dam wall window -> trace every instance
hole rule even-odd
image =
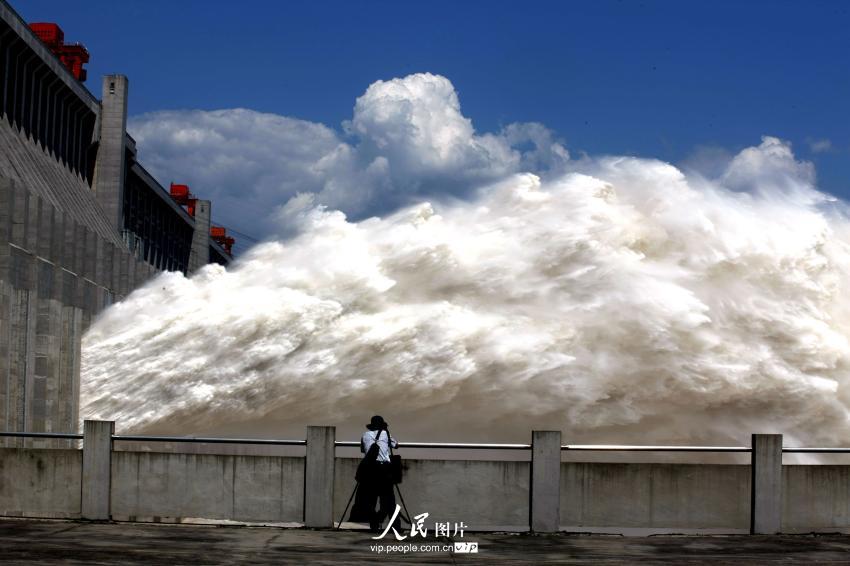
[[[0,19],[0,115],[11,125],[26,136],[32,139],[54,158],[91,185],[91,167],[89,161],[93,155],[90,150],[97,118],[91,100],[85,100],[57,73],[67,73],[63,64],[52,64],[38,53],[4,20]]]
[[[189,256],[191,248],[193,227],[176,209],[167,195],[163,198],[157,191],[164,192],[160,187],[151,185],[132,168],[128,168],[124,194],[124,204],[123,208],[125,240],[139,259],[148,263],[160,270],[186,272],[188,268]]]

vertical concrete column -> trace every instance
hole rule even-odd
[[[54,223],[50,258],[58,267],[62,267],[66,265],[65,254],[65,243],[64,239],[67,214],[60,208],[54,209]]]
[[[121,276],[123,259],[126,252],[121,246],[116,245],[112,247],[113,257],[113,261],[112,266],[113,272],[112,276],[113,280],[113,287],[115,295],[123,298],[124,294],[121,289],[122,284]]]
[[[95,236],[94,248],[95,252],[94,269],[94,280],[97,285],[104,288],[106,285],[104,279],[106,260],[105,262],[106,246],[106,242],[99,234]]]
[[[120,234],[123,229],[123,210],[125,167],[125,141],[127,114],[128,78],[122,75],[107,75],[103,77],[102,94],[102,109],[100,117],[100,139],[95,171],[94,186],[98,202],[106,213],[115,230]]]
[[[0,280],[8,280],[8,270],[10,263],[10,250],[9,246],[11,235],[11,230],[13,221],[12,216],[12,209],[14,201],[14,185],[12,180],[5,177],[0,177]]]
[[[42,200],[38,211],[37,246],[36,254],[42,258],[52,262],[56,262],[52,257],[54,230],[54,208],[49,202]]]
[[[128,295],[131,289],[129,280],[130,274],[129,264],[132,258],[126,250],[119,250],[120,252],[118,267],[119,273],[117,292],[121,297],[123,299]]]
[[[535,532],[558,532],[560,523],[560,473],[561,431],[533,431],[532,436],[531,490],[530,523],[531,530]]]
[[[10,282],[11,249],[9,244],[11,235],[13,197],[14,187],[11,180],[0,176],[0,376],[9,376],[10,360],[10,321],[11,315],[10,311],[12,290]],[[7,380],[0,379],[0,425],[4,430],[11,431],[8,408],[11,394]],[[0,446],[14,446],[14,440],[10,438],[0,439]]]
[[[37,221],[33,224],[32,206],[37,202],[24,186],[12,184],[12,200],[9,207],[11,223],[10,242],[15,248],[10,247],[8,282],[11,288],[8,323],[9,335],[8,367],[5,377],[8,413],[6,430],[17,431],[27,430],[28,412],[31,401],[35,364],[36,323],[37,315],[37,284],[35,256],[29,246],[33,243],[32,234],[37,230]],[[31,445],[31,441],[22,440],[19,445]]]
[[[211,222],[211,201],[205,200],[197,200],[195,210],[195,222],[189,261],[188,272],[192,273],[209,263],[210,232]]]
[[[77,251],[76,241],[77,225],[74,219],[66,213],[63,228],[62,241],[63,239],[63,248],[62,267],[76,274],[78,273],[76,268],[77,260]]]
[[[751,468],[752,472],[751,493],[751,534],[773,534],[781,532],[782,494],[782,450],[783,438],[781,434],[752,434],[752,443]]]
[[[333,498],[335,455],[335,427],[327,426],[308,426],[306,438],[305,484],[304,503],[304,524],[308,527],[331,527],[333,523]]]
[[[83,253],[82,276],[94,282],[97,278],[95,274],[96,270],[97,251],[96,244],[97,234],[92,230],[85,226],[84,233]]]
[[[138,263],[134,255],[133,254],[129,254],[126,259],[127,267],[127,296],[136,288],[137,284],[137,276],[136,271]]]
[[[110,520],[110,514],[112,436],[114,432],[114,421],[103,421],[85,420],[84,425],[82,494],[81,505],[81,515],[83,519],[98,520]]]

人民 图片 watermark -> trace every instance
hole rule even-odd
[[[437,541],[431,542],[425,540],[430,529],[426,523],[430,513],[422,513],[412,518],[409,534],[402,534],[396,529],[395,525],[401,509],[401,505],[397,505],[383,532],[371,539],[376,540],[382,540],[392,531],[396,542],[392,544],[373,544],[369,547],[373,552],[387,554],[393,553],[428,552],[478,553],[478,543],[469,541],[454,541],[450,543],[445,543]],[[434,537],[463,537],[466,524],[462,522],[433,522],[433,531]],[[422,541],[417,543],[417,537],[421,537]]]

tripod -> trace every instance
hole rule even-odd
[[[401,519],[412,525],[409,512],[398,484],[393,484],[402,504],[404,511],[403,516],[400,512]],[[346,514],[354,498],[356,493],[360,486],[360,482],[356,482],[355,486],[335,530],[339,530]]]

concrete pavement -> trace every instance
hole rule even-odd
[[[422,552],[378,554],[369,547],[376,543],[364,531],[341,531],[248,527],[21,520],[0,519],[0,564],[116,564],[256,565],[267,564],[593,564],[762,564],[766,563],[801,564],[823,563],[850,564],[850,535],[795,536],[679,536],[628,537],[597,535],[543,535],[484,533],[465,533],[462,541],[479,543],[479,554],[454,554],[441,550]],[[427,542],[441,547],[450,541],[429,538]],[[390,539],[384,539],[380,544],[405,544]]]

